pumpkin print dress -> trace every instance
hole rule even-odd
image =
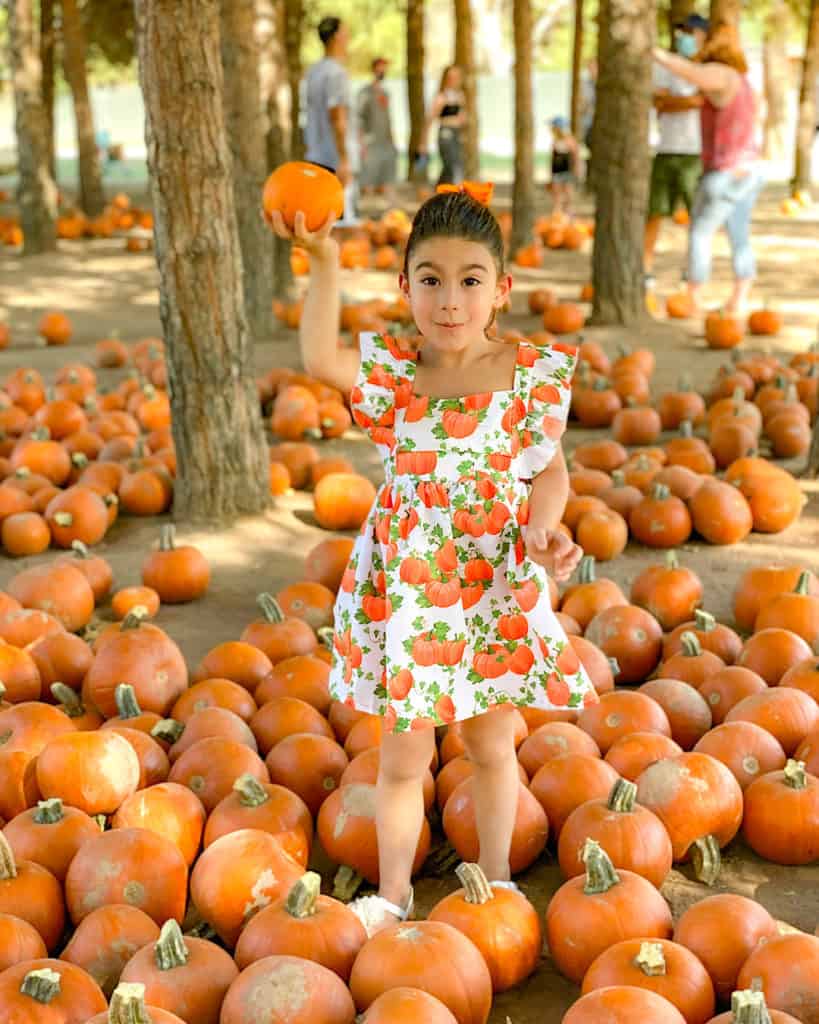
[[[421,397],[413,392],[416,358],[387,334],[361,334],[361,369],[350,399],[355,420],[379,447],[386,478],[355,545],[335,603],[331,696],[359,710],[384,716],[386,729],[396,732],[466,719],[504,703],[547,709],[579,707],[597,700],[593,687],[552,611],[546,571],[526,557],[521,527],[527,523],[529,482],[549,464],[557,450],[569,410],[576,349],[567,345],[519,345],[513,389],[452,398]]]

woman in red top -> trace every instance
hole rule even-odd
[[[704,100],[701,112],[703,174],[694,200],[689,237],[688,286],[695,308],[699,308],[701,288],[710,278],[712,237],[720,227],[725,226],[730,241],[735,282],[732,296],[725,308],[736,313],[745,313],[756,269],[750,234],[750,226],[753,207],[764,183],[756,137],[756,102],[747,74],[748,67],[734,27],[723,23],[713,26],[695,62],[660,49],[654,50],[654,59],[674,74],[693,83],[701,89]]]

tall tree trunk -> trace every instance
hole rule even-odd
[[[252,353],[242,295],[242,262],[232,188],[232,169],[223,108],[223,71],[220,57],[219,0],[136,0],[139,76],[146,109],[146,141],[160,287],[160,310],[167,347],[173,431],[179,466],[175,485],[174,514],[179,519],[213,522],[260,511],[269,503],[267,452],[255,386]]]
[[[19,180],[17,196],[20,212],[25,255],[56,250],[57,189],[48,165],[47,124],[42,102],[40,61],[35,36],[32,0],[10,0],[8,7],[9,46],[15,105],[15,123]]]
[[[574,24],[571,85],[571,129],[574,137],[580,140],[582,133],[582,85],[581,81],[582,73],[582,63],[584,36],[583,28],[584,8],[584,0],[574,0]]]
[[[709,18],[712,25],[724,22],[739,27],[742,5],[741,0],[711,0]]]
[[[810,187],[812,154],[819,111],[817,111],[816,96],[817,81],[819,77],[819,0],[812,0],[809,14],[805,52],[802,68],[793,179],[792,186],[794,190],[806,189]]]
[[[408,146],[408,181],[418,181],[421,176],[416,173],[413,159],[421,142],[425,118],[424,69],[424,0],[407,0],[406,19],[406,70],[410,136]]]
[[[764,83],[766,106],[766,114],[764,128],[764,155],[766,159],[777,162],[784,158],[789,96],[791,83],[791,69],[787,49],[789,29],[789,12],[785,0],[773,0],[765,20],[764,37]]]
[[[85,32],[77,0],[61,0],[62,11],[63,63],[65,75],[71,89],[75,116],[77,139],[80,197],[80,206],[86,214],[93,217],[99,215],[105,207],[105,199],[94,127],[93,113],[89,96],[86,65],[87,47]]]
[[[476,180],[480,174],[479,137],[479,113],[474,48],[474,33],[471,0],[454,0],[455,40],[454,61],[462,70],[465,104],[468,117],[463,129],[463,135],[465,166],[465,175],[467,179]]]
[[[265,127],[266,168],[268,173],[287,160],[290,152],[290,90],[285,70],[286,64],[284,50],[284,0],[257,0],[257,19],[256,32],[260,50],[260,80],[263,112],[266,120]],[[277,299],[289,296],[293,281],[290,259],[290,243],[272,235],[272,292]]]
[[[224,108],[228,139],[233,161],[233,190],[242,256],[245,310],[252,339],[257,342],[271,333],[273,326],[272,236],[259,214],[260,198],[267,172],[266,148],[259,67],[259,49],[255,33],[256,17],[255,0],[221,0],[221,42],[224,77]]]
[[[54,0],[40,0],[40,35],[39,42],[41,69],[41,85],[42,103],[46,121],[46,140],[49,171],[56,182],[56,160],[54,110],[55,54]]]
[[[650,164],[648,143],[649,109],[651,100],[652,50],[655,21],[655,0],[601,0],[599,15],[598,84],[592,147],[595,155],[596,226],[593,255],[594,323],[632,325],[644,319],[645,309],[642,257]]]
[[[531,242],[535,216],[534,145],[534,129],[532,71],[532,56],[533,44],[531,0],[513,0],[513,26],[515,61],[514,77],[515,91],[515,145],[511,248],[513,252],[518,248]]]
[[[304,19],[304,9],[303,0],[283,0],[284,8],[285,53],[288,79],[290,86],[290,157],[295,160],[302,159],[305,151],[303,134],[300,123],[301,113],[301,84],[304,70],[301,55],[301,47]]]
[[[668,11],[668,22],[669,46],[673,45],[674,26],[683,23],[690,14],[695,13],[696,5],[695,0],[670,0]]]

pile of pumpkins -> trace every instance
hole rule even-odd
[[[491,886],[478,869],[472,774],[458,723],[449,724],[437,744],[424,787],[426,819],[414,859],[418,875],[433,849],[435,820],[454,851],[461,887],[436,903],[425,920],[393,925],[370,939],[344,902],[360,884],[379,883],[374,802],[382,721],[330,697],[330,646],[348,660],[355,654],[332,629],[332,603],[343,578],[352,538],[328,536],[308,552],[302,579],[258,599],[261,614],[236,638],[215,645],[191,672],[172,637],[141,606],[93,634],[79,635],[95,608],[106,607],[113,587],[110,567],[97,555],[78,568],[59,561],[16,574],[0,599],[3,700],[0,716],[0,1005],[24,1019],[169,1024],[257,1024],[259,1001],[273,998],[282,1022],[353,1024],[358,1010],[368,1024],[413,1020],[486,1024],[494,995],[519,984],[539,967],[544,936],[555,968],[582,991],[563,1024],[639,1020],[694,1024],[745,1020],[767,1000],[774,1020],[816,1024],[819,938],[781,925],[756,900],[730,893],[703,897],[675,921],[661,890],[674,862],[692,861],[695,875],[712,884],[720,870],[720,852],[739,832],[758,855],[777,864],[809,864],[819,857],[819,674],[812,646],[819,642],[819,581],[804,568],[766,567],[745,572],[734,592],[734,629],[702,612],[702,585],[690,571],[673,564],[649,567],[626,596],[615,583],[588,572],[551,600],[571,629],[570,650],[590,671],[601,701],[582,709],[513,709],[520,787],[511,858],[515,875],[535,864],[551,841],[565,879],[541,917],[521,892]],[[164,604],[204,596],[210,572],[200,551],[187,545],[149,554],[142,572]],[[309,868],[316,836],[338,871],[333,896],[321,895],[322,878]],[[716,1018],[717,1007],[733,1000],[734,1010]]]
[[[117,193],[99,216],[89,218],[79,209],[63,205],[63,196],[58,196],[61,209],[56,221],[57,238],[73,241],[88,238],[109,238],[120,236],[125,237],[125,246],[128,251],[144,251],[150,248],[153,228],[153,216],[150,211],[133,205],[128,195],[124,193]],[[18,216],[0,217],[0,240],[8,247],[19,247],[23,245],[24,237]]]
[[[385,212],[378,220],[365,220],[359,229],[350,237],[340,243],[339,261],[343,269],[372,269],[397,272],[400,268],[404,249],[411,227],[411,221],[405,211],[398,207]],[[291,270],[296,277],[308,274],[310,269],[309,253],[295,245],[291,251]]]

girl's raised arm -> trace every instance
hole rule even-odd
[[[332,215],[322,227],[313,232],[306,231],[304,214],[300,211],[296,214],[293,232],[286,226],[279,212],[274,210],[270,218],[274,231],[281,237],[291,240],[306,250],[310,257],[310,275],[300,323],[299,336],[302,360],[305,372],[346,393],[351,390],[356,381],[360,364],[360,354],[354,349],[340,348],[338,344],[340,309],[339,253],[338,242],[330,235],[335,219]]]

